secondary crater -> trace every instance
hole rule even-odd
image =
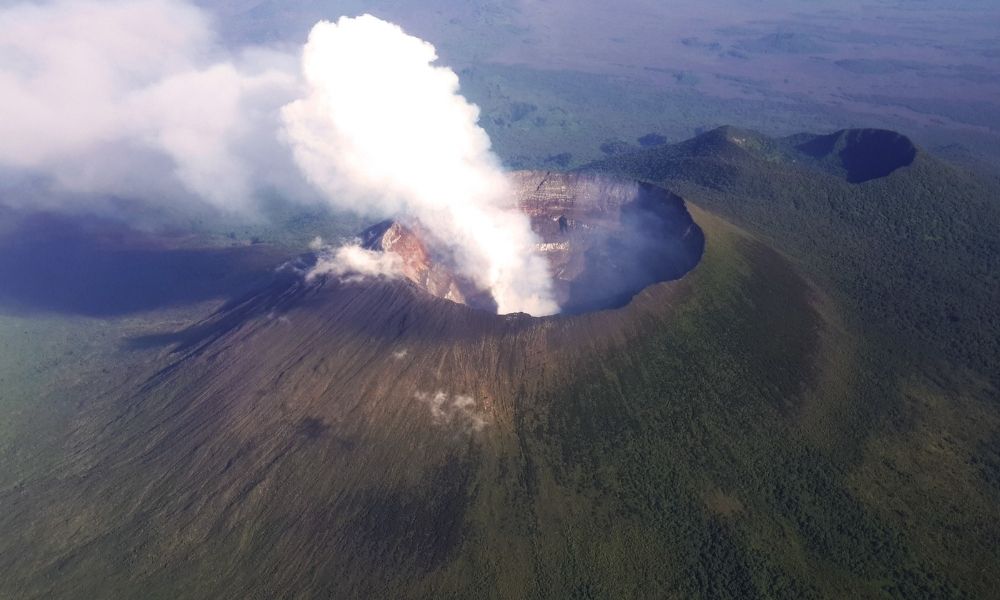
[[[798,150],[826,165],[851,183],[858,184],[888,176],[897,170],[912,164],[918,153],[917,148],[909,138],[893,131],[874,129],[854,129],[840,131],[832,134],[812,137],[796,146]]]
[[[550,263],[556,297],[563,314],[576,314],[624,306],[638,293],[651,284],[678,279],[696,266],[704,250],[704,235],[687,210],[682,198],[662,188],[634,181],[599,174],[532,171],[510,173],[519,208],[530,217],[532,228],[539,238],[538,250]],[[477,288],[473,282],[454,273],[447,261],[435,256],[419,226],[405,226],[398,222],[384,221],[361,233],[362,244],[368,249],[395,253],[402,258],[404,276],[418,287],[433,295],[480,309],[495,312],[496,304],[488,292]]]

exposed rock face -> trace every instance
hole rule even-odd
[[[403,260],[404,276],[424,290],[435,296],[495,313],[498,307],[489,292],[479,289],[472,281],[455,273],[447,261],[435,256],[424,242],[429,236],[417,226],[408,227],[394,221],[384,221],[367,229],[361,234],[362,246],[370,250],[397,253]]]
[[[564,313],[576,313],[623,306],[637,293],[650,284],[680,278],[696,265],[704,249],[704,236],[687,211],[681,198],[663,189],[632,181],[591,174],[524,171],[511,174],[519,207],[531,218],[531,226],[539,238],[538,249],[550,262],[558,302]],[[429,238],[418,226],[408,227],[388,221],[372,227],[361,234],[365,248],[397,253],[404,259],[405,276],[422,289],[436,296],[485,310],[495,311],[496,306],[488,292],[477,288],[473,282],[455,274],[445,259],[436,255],[423,240]]]
[[[520,208],[531,217],[532,227],[541,240],[539,249],[548,259],[552,269],[558,301],[564,313],[576,313],[623,306],[637,293],[651,284],[680,278],[697,264],[704,250],[704,234],[692,219],[680,197],[664,189],[632,181],[594,174],[539,172],[519,172],[513,174]]]

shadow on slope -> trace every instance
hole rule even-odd
[[[67,216],[39,213],[20,217],[0,238],[0,310],[24,312],[47,312],[106,317],[233,296],[264,280],[279,260],[274,249],[263,246],[219,247],[180,246],[185,240],[136,231],[122,224],[93,217]]]

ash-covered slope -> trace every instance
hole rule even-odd
[[[69,459],[58,479],[3,492],[7,526],[16,526],[26,553],[3,553],[3,571],[25,576],[12,584],[20,596],[101,597],[113,589],[129,593],[162,589],[181,596],[242,598],[261,588],[272,598],[294,591],[356,595],[413,592],[421,576],[457,559],[469,527],[467,513],[480,494],[491,502],[516,492],[518,477],[499,463],[519,459],[514,424],[539,389],[562,380],[573,357],[600,355],[625,339],[637,337],[648,319],[656,319],[677,290],[661,287],[644,292],[625,312],[604,312],[567,319],[534,319],[524,315],[500,316],[437,298],[412,283],[371,281],[351,284],[321,278],[310,281],[285,268],[268,287],[231,303],[204,323],[160,340],[175,343],[163,366],[143,384],[83,416],[69,447]],[[507,481],[475,492],[480,477]],[[131,559],[143,564],[135,571],[124,567]],[[310,583],[308,573],[319,569],[318,579]]]
[[[804,284],[777,255],[707,215],[701,216],[716,234],[706,272],[697,269],[682,281],[650,285],[623,309],[537,319],[522,315],[500,316],[433,296],[411,282],[307,280],[286,268],[269,287],[231,303],[210,319],[176,335],[162,365],[140,386],[95,404],[81,416],[53,477],[2,491],[3,589],[21,597],[177,596],[223,598],[313,596],[357,597],[526,596],[562,597],[581,577],[595,577],[608,587],[620,576],[591,562],[542,581],[526,574],[552,572],[582,557],[557,541],[568,535],[601,545],[613,514],[619,534],[631,539],[650,517],[632,508],[624,478],[606,504],[586,501],[599,470],[639,466],[610,448],[629,425],[688,404],[694,379],[673,379],[688,369],[704,369],[699,349],[654,352],[649,344],[691,339],[690,323],[712,324],[701,312],[701,294],[724,299],[745,285],[758,309],[732,307],[747,321],[760,321],[769,332],[797,338],[792,354],[764,339],[758,351],[765,360],[788,361],[790,375],[772,383],[792,402],[811,378],[808,356],[817,351],[814,329],[819,325]],[[662,549],[628,557],[635,568],[656,563],[671,544],[683,552],[690,541],[663,535]],[[685,437],[645,438],[678,448],[693,442]],[[686,493],[672,500],[687,516],[692,498]],[[752,405],[773,415],[776,398]],[[651,591],[663,582],[635,580],[630,583]],[[758,275],[747,279],[738,264],[745,259]],[[641,463],[666,465],[664,456],[646,455]],[[729,340],[730,351],[758,361]]]

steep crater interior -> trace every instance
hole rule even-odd
[[[893,131],[874,129],[854,129],[841,131],[828,135],[816,136],[797,145],[798,150],[828,166],[852,183],[858,184],[887,176],[899,169],[911,165],[914,161],[918,152],[917,148],[909,138]]]
[[[682,198],[662,188],[598,174],[532,171],[510,173],[518,205],[530,218],[532,228],[539,239],[538,250],[550,263],[556,297],[563,314],[576,314],[624,306],[639,292],[651,284],[678,279],[697,265],[704,250],[704,235],[687,210]],[[496,304],[488,292],[477,288],[473,282],[456,274],[447,261],[435,255],[419,227],[386,220],[361,232],[362,245],[368,249],[399,254],[402,259],[404,276],[420,288],[433,295],[480,309],[495,312]]]

